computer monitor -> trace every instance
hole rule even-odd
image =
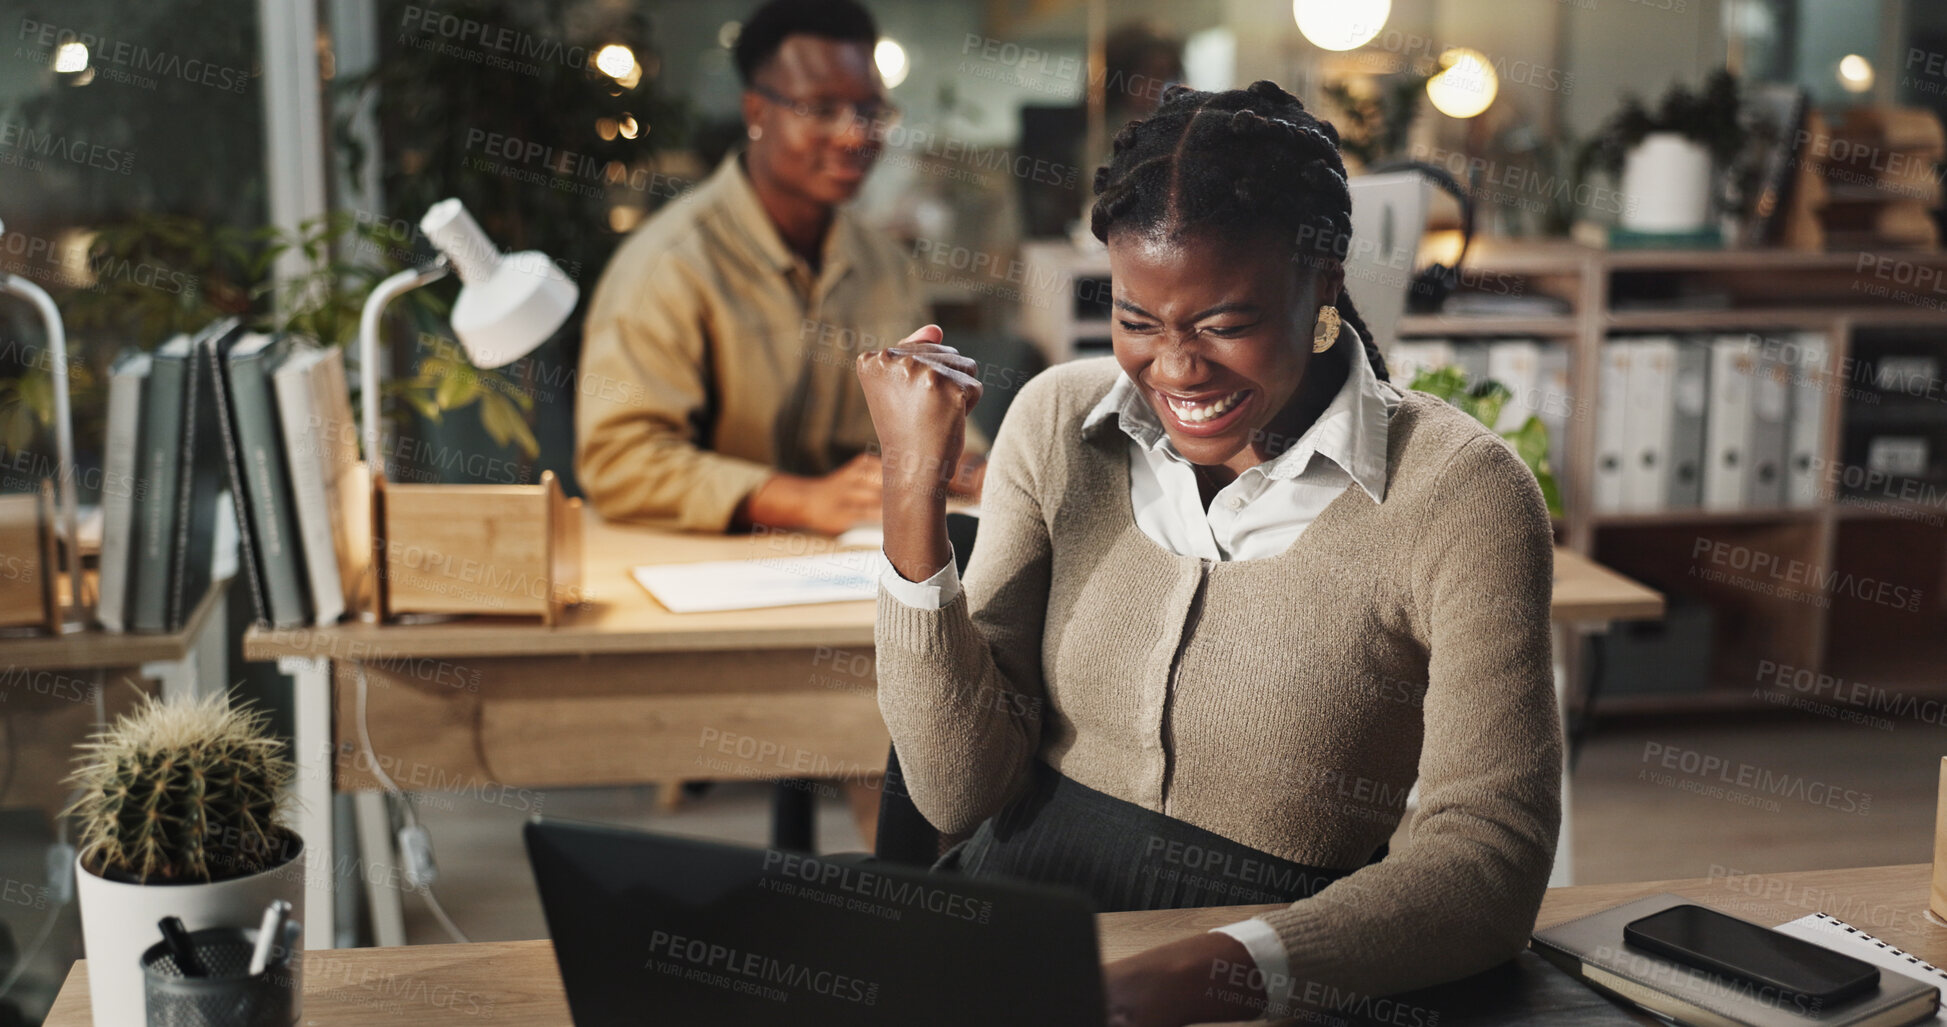
[[[1397,326],[1412,282],[1419,243],[1424,233],[1428,214],[1428,181],[1417,170],[1358,176],[1350,180],[1352,235],[1344,265],[1345,287],[1374,337],[1373,342],[1383,351],[1389,349],[1397,337]]]

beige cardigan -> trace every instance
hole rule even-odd
[[[1388,489],[1382,504],[1352,485],[1279,557],[1212,564],[1166,551],[1137,529],[1129,503],[1127,447],[1106,422],[1085,438],[1080,423],[1119,373],[1109,358],[1059,365],[1022,390],[996,439],[963,596],[936,612],[908,608],[880,590],[876,633],[879,700],[915,804],[941,830],[966,831],[999,810],[1039,758],[1080,783],[1294,862],[1330,868],[1357,868],[1394,832],[1416,776],[1421,789],[1410,844],[1289,907],[1262,916],[1283,940],[1301,999],[1310,983],[1359,996],[1382,995],[1467,975],[1514,955],[1530,934],[1554,855],[1563,751],[1550,665],[1551,530],[1535,479],[1503,442],[1468,416],[1427,394],[1408,392],[1390,425]]]

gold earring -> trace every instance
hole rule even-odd
[[[1322,305],[1319,310],[1315,327],[1313,346],[1313,353],[1323,353],[1334,344],[1340,331],[1341,317],[1334,305]]]

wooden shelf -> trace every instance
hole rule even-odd
[[[1574,337],[1580,330],[1578,321],[1571,315],[1524,317],[1498,317],[1455,315],[1405,315],[1398,321],[1398,334],[1402,337],[1470,335],[1521,336],[1541,336],[1566,339]]]
[[[1598,527],[1662,526],[1711,523],[1731,524],[1815,520],[1821,513],[1821,507],[1778,507],[1754,509],[1728,510],[1684,509],[1653,512],[1603,513],[1590,515],[1592,522]]]
[[[1594,713],[1603,716],[1634,716],[1702,712],[1740,712],[1780,708],[1753,696],[1748,688],[1712,687],[1693,692],[1599,694],[1595,700]]]
[[[1862,251],[1799,251],[1795,250],[1730,248],[1717,250],[1590,250],[1605,268],[1612,271],[1637,272],[1732,271],[1850,271],[1859,267]],[[1870,255],[1892,257],[1918,263],[1947,266],[1947,251],[1902,250]]]
[[[1585,266],[1606,252],[1564,239],[1532,240],[1508,240],[1492,238],[1476,238],[1468,250],[1463,265],[1469,272],[1492,273],[1519,276],[1553,276],[1578,274]],[[1454,253],[1445,251],[1440,243],[1421,248],[1419,264],[1423,266],[1436,260],[1450,262]]]
[[[1848,497],[1835,501],[1832,505],[1835,515],[1844,521],[1880,519],[1907,520],[1925,523],[1932,521],[1934,526],[1940,526],[1940,522],[1947,517],[1947,506],[1891,498],[1877,499],[1870,497]]]
[[[1720,511],[1692,509],[1637,513],[1607,513],[1591,515],[1590,521],[1598,528],[1660,527],[1689,524],[1757,524],[1817,520],[1825,510],[1830,510],[1835,517],[1845,520],[1893,519],[1923,522],[1947,519],[1947,507],[1908,500],[1857,497],[1837,500],[1821,506],[1809,507],[1789,507]]]
[[[1613,332],[1642,332],[1745,331],[1767,328],[1806,329],[1826,329],[1841,321],[1857,326],[1913,327],[1938,327],[1947,321],[1947,311],[1896,307],[1846,306],[1801,307],[1751,307],[1612,311],[1604,317],[1606,330]]]
[[[0,638],[0,661],[9,666],[35,670],[66,670],[138,666],[145,663],[183,659],[227,584],[226,580],[214,582],[188,616],[182,630],[165,634],[110,633],[93,627],[64,635],[34,635]]]
[[[1862,251],[1813,252],[1792,250],[1735,248],[1711,250],[1675,249],[1601,249],[1562,239],[1524,240],[1476,239],[1466,255],[1465,267],[1472,271],[1531,276],[1575,274],[1585,265],[1599,271],[1634,273],[1748,271],[1851,271],[1858,267]],[[1947,265],[1947,251],[1901,250],[1876,254],[1928,265]],[[1423,249],[1422,257],[1450,259],[1452,254],[1435,248]]]
[[[1901,499],[1834,499],[1813,507],[1597,513],[1594,508],[1595,417],[1602,347],[1614,335],[1818,332],[1828,337],[1831,368],[1853,367],[1874,348],[1865,332],[1936,336],[1947,324],[1947,296],[1894,281],[1891,269],[1947,268],[1947,251],[1603,250],[1563,239],[1529,240],[1476,239],[1463,264],[1482,288],[1552,296],[1569,312],[1507,317],[1459,313],[1401,316],[1398,337],[1481,342],[1499,338],[1539,339],[1567,351],[1569,415],[1558,471],[1565,509],[1554,525],[1559,543],[1684,602],[1709,604],[1713,611],[1711,679],[1725,688],[1763,658],[1833,673],[1864,660],[1895,661],[1918,674],[1926,663],[1947,667],[1947,644],[1908,642],[1914,634],[1934,632],[1947,639],[1947,614],[1937,604],[1890,621],[1880,605],[1862,605],[1837,590],[1772,592],[1757,584],[1704,576],[1696,548],[1701,538],[1741,546],[1814,570],[1823,578],[1870,575],[1924,592],[1936,604],[1947,559],[1947,504],[1927,505],[1932,493]],[[1896,415],[1891,405],[1869,410],[1847,399],[1865,384],[1855,379],[1830,382],[1820,395],[1825,424],[1816,454],[1825,461],[1842,461],[1871,423]],[[1651,709],[1762,709],[1736,689],[1721,694],[1627,697],[1616,702]],[[1456,240],[1438,232],[1423,241],[1420,264],[1452,261]],[[1696,296],[1715,296],[1716,307],[1678,306]],[[1029,321],[1041,311],[1023,308]]]

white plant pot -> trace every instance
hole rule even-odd
[[[1652,133],[1626,154],[1621,183],[1622,200],[1621,227],[1642,232],[1690,232],[1705,228],[1709,223],[1711,180],[1711,156],[1703,145],[1677,133]]]
[[[212,883],[143,885],[111,881],[88,871],[77,857],[76,877],[91,1002],[95,1027],[144,1027],[146,1020],[141,954],[161,939],[157,921],[171,914],[180,918],[189,932],[211,927],[258,928],[266,905],[276,898],[291,903],[293,919],[303,920],[305,854],[300,841],[297,854],[283,865],[251,876]]]

